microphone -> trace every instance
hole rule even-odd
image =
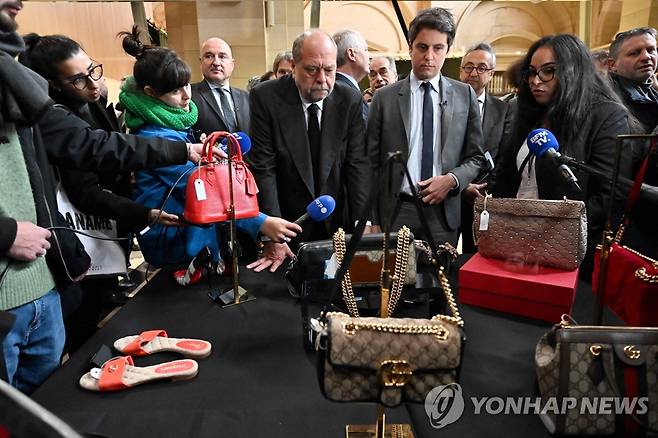
[[[570,187],[576,191],[582,192],[577,179],[570,168],[559,159],[563,156],[558,152],[559,144],[553,133],[546,129],[540,128],[530,132],[527,137],[527,144],[530,151],[534,156],[541,157],[545,155],[553,160],[558,167],[558,171],[565,181],[569,183]]]
[[[246,155],[250,151],[251,147],[251,140],[249,136],[244,132],[239,131],[241,132],[231,133],[238,141],[242,155]],[[228,154],[228,138],[223,138],[220,143],[220,147],[224,152]]]
[[[333,212],[335,208],[335,202],[334,198],[328,195],[323,195],[310,202],[306,208],[306,213],[293,222],[301,226],[302,226],[310,221],[320,222],[326,220]]]

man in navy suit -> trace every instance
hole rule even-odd
[[[350,30],[344,30],[338,32],[333,35],[333,39],[337,47],[337,66],[336,81],[345,83],[361,93],[358,83],[369,73],[369,53],[367,44],[362,35],[358,32]],[[368,105],[363,101],[362,108],[362,115],[365,123],[367,122],[368,112]]]

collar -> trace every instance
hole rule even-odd
[[[359,86],[357,81],[351,76],[345,73],[338,71],[336,73],[344,77],[348,80],[358,89],[359,89]]]
[[[225,85],[217,85],[205,79],[204,79],[210,88],[211,90],[220,89],[221,89],[229,93],[230,93],[230,85],[228,81],[228,80],[223,84]]]
[[[440,88],[439,84],[441,79],[441,73],[437,74],[436,76],[432,78],[427,81],[422,81],[418,79],[415,75],[413,70],[410,75],[410,81],[411,93],[416,92],[420,87],[423,82],[429,82],[437,93],[439,92]]]
[[[611,78],[618,83],[620,88],[627,94],[630,100],[634,102],[655,103],[658,101],[658,91],[655,90],[650,79],[643,83],[639,83],[631,80],[610,71]]]
[[[477,97],[478,102],[483,103],[485,103],[486,97],[486,89],[482,91],[482,93],[478,96]]]
[[[316,102],[311,102],[302,97],[300,92],[299,96],[301,101],[303,105],[303,108],[305,112],[309,109],[307,108],[314,103],[319,107],[320,111],[324,110],[323,109],[323,105],[324,99],[321,100]]]

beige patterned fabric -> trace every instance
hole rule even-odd
[[[575,270],[584,258],[587,244],[587,221],[585,204],[581,201],[565,200],[546,200],[480,197],[476,200],[474,208],[473,236],[481,256],[507,260],[512,259],[528,264],[534,264],[566,270]],[[489,216],[487,230],[480,230],[481,215],[485,208]]]
[[[640,342],[631,342],[628,333],[624,334],[626,341],[617,344],[585,342],[558,342],[560,331],[577,329],[575,328],[560,329],[556,327],[541,338],[536,347],[535,362],[539,388],[542,398],[542,407],[546,404],[549,398],[559,396],[559,388],[562,381],[568,379],[566,397],[576,398],[579,402],[576,408],[567,410],[563,419],[565,428],[560,431],[560,423],[554,412],[547,413],[552,423],[558,425],[557,433],[567,435],[614,435],[617,418],[614,413],[607,414],[591,413],[586,409],[582,409],[582,399],[587,398],[591,400],[606,397],[624,397],[610,383],[605,370],[605,361],[609,361],[608,369],[615,373],[614,361],[624,366],[637,366],[646,363],[647,395],[649,399],[647,420],[650,428],[658,429],[658,345],[644,345]],[[613,327],[592,327],[589,339],[612,339],[615,331]],[[642,351],[642,357],[637,359],[637,364],[623,356],[623,347],[633,344],[633,348]],[[568,365],[563,371],[567,374],[561,375],[562,349],[568,349]],[[653,343],[658,337],[658,333],[651,338],[642,333],[644,341]],[[594,346],[601,352],[597,356],[589,349]],[[644,328],[637,331],[648,331],[653,329]],[[612,382],[620,377],[612,375]],[[593,380],[596,374],[600,377]]]
[[[455,382],[460,361],[461,347],[461,332],[455,324],[441,319],[380,318],[353,318],[345,314],[330,313],[328,323],[328,343],[324,363],[324,371],[322,379],[323,389],[328,398],[337,401],[379,401],[388,406],[395,406],[404,401],[423,402],[428,392],[437,386]],[[382,362],[392,360],[401,360],[407,362],[411,370],[410,380],[403,386],[386,388],[380,391],[378,375]],[[423,331],[422,327],[441,333],[399,333],[414,330]],[[386,326],[383,330],[368,328],[359,328],[352,330],[350,324],[356,324],[360,327]]]

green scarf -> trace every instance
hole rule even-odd
[[[197,122],[198,116],[198,109],[193,101],[189,101],[189,112],[181,108],[172,107],[157,99],[144,94],[136,85],[134,78],[131,76],[126,79],[119,95],[119,100],[126,109],[125,118],[125,122],[127,127],[132,130],[136,129],[144,125],[155,125],[180,131],[186,130]]]

